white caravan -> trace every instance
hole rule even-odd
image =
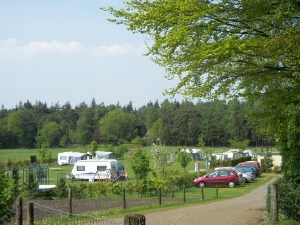
[[[92,159],[92,155],[88,153],[72,152],[61,152],[63,153],[58,153],[58,164],[61,165],[73,165],[79,160],[84,160]]]
[[[116,154],[112,152],[98,151],[94,152],[96,153],[95,155],[95,159],[116,159]]]
[[[94,159],[90,160],[81,160],[77,161],[73,167],[71,174],[72,177],[79,180],[85,180],[89,181],[100,180],[117,180],[121,172],[119,167],[118,164],[117,160],[113,159]]]

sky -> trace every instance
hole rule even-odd
[[[148,38],[140,34],[134,34],[124,26],[111,23],[106,19],[113,17],[108,13],[100,10],[101,6],[105,7],[112,6],[117,9],[124,7],[123,0],[54,0],[50,1],[32,0],[2,0],[0,10],[0,105],[7,109],[12,109],[21,102],[29,101],[33,104],[37,101],[46,102],[49,108],[52,104],[59,103],[61,106],[68,102],[74,107],[83,102],[89,105],[94,97],[97,104],[103,103],[107,105],[119,103],[122,107],[131,101],[134,108],[138,108],[150,102],[169,100],[182,102],[183,98],[177,95],[174,99],[163,95],[164,90],[175,86],[178,80],[169,80],[164,77],[166,73],[164,69],[160,67],[143,54],[147,52],[145,44]]]

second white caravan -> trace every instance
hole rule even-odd
[[[90,160],[81,160],[77,161],[73,167],[71,174],[72,177],[78,180],[85,180],[89,181],[100,180],[117,180],[121,172],[119,167],[118,164],[117,160],[113,159],[94,159]]]

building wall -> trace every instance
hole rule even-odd
[[[282,161],[282,156],[278,154],[280,153],[274,153],[272,156],[273,162],[273,166],[274,164],[273,168],[275,166],[279,166],[280,168]],[[260,160],[264,158],[264,156],[262,156],[258,155],[257,157],[257,161],[260,162],[262,161]]]

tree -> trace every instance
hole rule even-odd
[[[25,198],[31,199],[35,199],[39,195],[38,191],[38,187],[39,185],[37,181],[32,168],[30,167],[29,167],[26,174],[25,181],[23,185],[23,187],[22,192]]]
[[[16,111],[9,114],[8,119],[7,127],[9,132],[10,132],[17,138],[18,142],[22,147],[26,147],[30,148],[34,147],[35,141],[36,130],[36,126],[34,121],[32,112],[28,110],[18,110],[20,111]]]
[[[139,149],[138,148],[134,154],[133,154],[131,162],[131,167],[135,176],[135,178],[139,180],[146,179],[148,175],[148,174],[151,170],[150,165],[150,161],[149,157],[146,152],[146,151],[140,148]]]
[[[245,99],[249,105],[249,118],[260,126],[260,131],[272,137],[276,137],[277,143],[280,148],[284,162],[282,168],[285,174],[300,184],[300,174],[299,155],[300,143],[298,142],[300,134],[299,123],[291,125],[296,129],[291,129],[290,125],[299,118],[299,108],[300,68],[299,59],[300,19],[299,15],[300,9],[299,1],[271,1],[267,0],[255,1],[224,0],[218,1],[205,1],[201,0],[179,1],[152,0],[154,1],[126,1],[124,9],[103,8],[115,17],[109,21],[126,25],[129,30],[151,36],[154,41],[148,47],[148,54],[155,63],[165,68],[168,73],[167,78],[172,79],[177,75],[179,79],[178,84],[165,92],[173,96],[179,93],[191,98],[215,99],[221,97],[228,99],[237,97]],[[259,102],[262,110],[253,112],[253,107]]]
[[[91,143],[90,147],[91,149],[92,156],[95,157],[96,156],[96,152],[98,148],[98,144],[94,139]]]
[[[79,143],[83,145],[86,145],[91,138],[92,132],[91,134],[90,126],[87,121],[86,117],[80,117],[78,121],[77,121],[76,138],[77,143]]]
[[[61,128],[57,122],[50,122],[46,124],[45,124],[41,130],[40,132],[40,136],[38,138],[39,143],[41,144],[45,141],[48,147],[58,146],[60,141],[61,135]]]
[[[51,153],[52,152],[48,151],[46,143],[42,143],[41,146],[38,151],[41,163],[42,164],[47,161],[49,162],[49,160],[51,157]]]
[[[67,197],[68,195],[68,191],[65,178],[64,176],[60,176],[58,179],[57,186],[55,189],[55,193],[56,193],[59,199],[63,199]]]
[[[187,166],[192,160],[191,155],[189,154],[185,151],[179,151],[177,154],[177,160],[180,164],[183,169],[185,170]]]
[[[166,131],[166,129],[161,119],[159,119],[155,121],[152,126],[150,130],[150,135],[152,139],[156,142],[161,143],[159,144],[164,143],[164,134]]]
[[[176,160],[176,154],[169,153],[164,146],[160,145],[153,145],[151,149],[151,151],[153,158],[154,165],[154,169],[162,169],[162,175],[164,175],[165,169],[167,167],[173,166]]]
[[[121,108],[116,108],[108,113],[108,114],[99,121],[99,125],[101,133],[105,138],[107,142],[112,142],[116,144],[124,142],[129,142],[136,137],[136,134],[135,115],[124,112]]]
[[[231,147],[239,149],[240,152],[241,150],[241,152],[246,149],[249,144],[250,141],[248,140],[239,141],[235,138],[229,140],[230,146]]]

